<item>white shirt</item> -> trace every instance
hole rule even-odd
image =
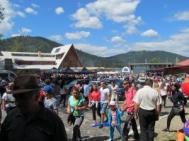
[[[116,86],[111,85],[112,94],[111,97],[111,101],[113,101],[113,100],[117,99],[116,90],[117,92],[118,86],[119,85],[114,85]]]
[[[46,96],[45,98],[44,103],[45,108],[47,108],[51,110],[53,110],[57,109],[57,100],[54,98],[50,98],[49,100]]]
[[[139,104],[139,107],[145,110],[152,110],[156,109],[156,106],[159,105],[160,105],[160,100],[158,92],[149,86],[144,86],[144,87],[138,90],[133,100],[135,103]]]
[[[118,88],[118,85],[113,86],[112,84],[111,87],[111,88],[114,93],[115,93]]]
[[[83,88],[84,90],[84,96],[87,97],[88,96],[90,91],[89,86],[90,85],[84,84]]]
[[[161,96],[166,96],[167,95],[167,91],[164,89],[160,89],[160,92]]]
[[[110,90],[108,88],[102,89],[104,88],[100,88],[100,101],[106,103],[108,102],[108,97],[110,94]]]
[[[6,101],[5,102],[5,107],[7,108],[11,108],[16,106],[15,103],[15,99],[11,93],[9,94],[8,94],[5,92],[2,97],[2,100]]]

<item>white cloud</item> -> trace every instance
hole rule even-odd
[[[58,15],[62,14],[63,12],[64,14],[64,9],[62,7],[58,7],[55,9],[55,13]]]
[[[133,15],[129,15],[127,18],[127,21],[124,27],[126,29],[126,33],[129,34],[133,34],[138,32],[137,26],[141,24],[142,22],[142,18],[140,17],[136,17],[136,16],[132,14]]]
[[[186,29],[182,29],[181,32],[185,32],[183,33],[188,32],[189,32],[189,28],[184,28]]]
[[[24,27],[21,28],[21,33],[28,33],[32,32],[32,30],[28,28]]]
[[[14,7],[19,8],[20,8],[20,5],[18,4],[13,4]]]
[[[75,27],[80,28],[89,28],[98,29],[102,27],[102,25],[98,17],[92,16],[90,16],[90,15],[86,9],[82,8],[81,8],[73,15],[71,16],[75,19],[73,20],[76,20]]]
[[[137,30],[136,26],[124,26],[125,30],[126,28],[126,33],[129,34],[133,34],[138,32],[138,28]]]
[[[21,36],[21,34],[17,33],[13,34],[10,36],[13,37]]]
[[[176,20],[183,21],[189,21],[189,11],[182,11],[184,12],[179,12],[174,15],[174,17]]]
[[[158,32],[152,29],[148,29],[150,30],[147,30],[142,33],[141,32],[141,36],[148,37],[158,37],[159,36]]]
[[[74,15],[73,16],[74,20],[76,20],[75,26],[81,28],[101,28],[102,26],[102,22],[101,24],[100,18],[104,18],[104,17],[108,20],[118,23],[123,23],[127,28],[129,33],[131,33],[131,30],[134,31],[133,29],[135,28],[135,33],[136,31],[136,26],[140,24],[142,20],[142,18],[140,17],[136,17],[134,14],[135,11],[140,2],[139,0],[98,0],[90,3],[85,6],[85,7],[78,9]],[[88,24],[88,22],[91,22],[91,20],[93,24]]]
[[[126,42],[122,37],[118,36],[114,36],[111,38],[111,42],[114,44],[116,45],[114,46],[120,46],[126,44]]]
[[[4,7],[3,15],[4,13],[4,19],[0,21],[0,34],[3,34],[7,32],[12,29],[13,25],[14,25],[12,21],[12,19],[14,16],[14,12],[12,6],[10,2],[6,0],[0,0],[0,5],[3,9]]]
[[[17,11],[16,14],[17,15],[23,18],[26,17],[25,13],[21,12],[22,11]]]
[[[2,21],[0,24],[0,34],[3,34],[12,29],[13,25],[13,23],[8,21]]]
[[[62,35],[53,35],[49,37],[51,38],[49,39],[51,39],[58,42],[62,42],[64,38],[64,36]]]
[[[34,8],[39,8],[40,6],[34,3],[33,3],[30,5]]]
[[[123,22],[127,21],[127,17],[130,15],[132,15],[135,11],[140,1],[138,0],[98,0],[92,3],[89,3],[86,7],[90,13],[97,14],[95,15],[100,15],[104,14],[106,18],[112,20],[116,22]]]
[[[67,39],[74,40],[78,40],[82,38],[86,38],[90,36],[90,32],[81,31],[79,32],[66,33],[65,36]]]
[[[130,44],[124,46],[120,46],[118,50],[118,48],[103,46],[102,46],[87,44],[75,44],[75,47],[91,54],[97,55],[100,56],[110,56],[118,54],[127,52],[128,51],[135,51],[148,50],[152,51],[159,50],[171,52],[187,56],[189,57],[189,29],[186,28],[175,34],[170,36],[168,39],[159,41],[151,42],[138,42]]]
[[[130,45],[129,51],[130,50],[162,50],[170,52],[172,52],[184,55],[189,56],[189,30],[187,29],[183,29],[185,30],[180,30],[182,31],[178,33],[171,36],[166,40],[159,41],[155,42],[138,42],[134,44]]]
[[[76,48],[85,52],[99,56],[107,57],[122,53],[126,52],[125,49],[109,48],[106,46],[100,46],[88,44],[74,44],[74,45]]]
[[[29,14],[34,14],[35,16],[38,12],[34,9],[30,7],[27,7],[25,10],[25,12]]]

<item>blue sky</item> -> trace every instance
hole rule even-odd
[[[189,56],[189,0],[110,0],[0,0],[0,5],[5,8],[5,19],[0,24],[0,32],[6,38],[22,35],[41,36],[63,44],[68,44],[73,43],[75,47],[89,53],[101,56],[110,56],[134,50],[162,50],[177,53],[182,55]]]

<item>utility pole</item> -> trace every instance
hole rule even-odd
[[[145,63],[147,63],[147,58],[145,58]]]
[[[178,57],[176,57],[175,63],[176,65],[179,61]]]

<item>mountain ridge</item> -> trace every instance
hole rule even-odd
[[[179,60],[180,61],[188,58],[188,57],[169,52],[161,51],[145,51],[147,50],[141,51],[132,51],[112,56],[108,57],[102,57],[90,54],[80,50],[76,49],[76,50],[81,61],[84,66],[108,67],[122,67],[128,64],[129,63],[141,63],[148,62],[152,63],[163,62],[161,63],[169,62],[174,63]],[[51,51],[53,47],[55,47],[63,45],[54,41],[52,41],[43,37],[38,36],[34,37],[28,36],[17,36],[19,37],[14,37],[0,40],[0,50],[3,51],[16,51],[23,52],[21,51],[34,52],[40,51],[43,52],[49,52]]]

